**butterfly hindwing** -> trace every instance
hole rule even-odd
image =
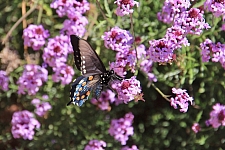
[[[82,73],[82,75],[87,76],[91,75],[100,74],[106,72],[105,66],[104,65],[98,56],[96,52],[92,48],[86,40],[81,39],[78,37],[74,35],[72,35],[70,36],[72,45],[74,52],[75,66],[76,64],[77,69],[81,71]]]

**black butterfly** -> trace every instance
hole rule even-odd
[[[101,60],[97,54],[92,48],[86,40],[81,39],[75,35],[71,35],[70,38],[74,53],[74,58],[75,64],[78,70],[80,70],[82,74],[83,75],[79,77],[72,83],[72,87],[70,91],[70,97],[71,101],[66,105],[70,105],[72,103],[75,105],[81,106],[88,98],[92,90],[94,93],[94,97],[98,98],[100,96],[102,89],[103,91],[103,86],[109,86],[110,81],[115,80],[113,79],[122,80],[123,78],[115,74],[113,70],[107,71]]]

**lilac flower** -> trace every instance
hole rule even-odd
[[[98,108],[100,108],[102,110],[106,110],[110,111],[111,110],[110,103],[113,103],[114,102],[116,98],[115,97],[115,93],[110,90],[105,90],[107,91],[103,91],[100,96],[101,97],[97,99],[93,98],[91,99],[91,103],[98,106]]]
[[[74,76],[74,71],[72,67],[65,64],[57,68],[53,68],[54,74],[52,76],[52,80],[55,82],[60,82],[61,80],[61,84],[65,85],[70,83],[72,80],[73,74]]]
[[[212,125],[213,128],[218,128],[220,126],[225,126],[225,106],[218,103],[216,103],[213,107],[213,109],[210,113],[210,118],[211,119],[207,120],[208,124]]]
[[[88,22],[87,18],[83,16],[78,12],[74,12],[68,15],[69,19],[66,19],[63,23],[63,27],[61,31],[61,33],[65,33],[64,32],[68,35],[72,35],[74,34],[81,37],[85,34],[86,30],[85,27],[88,23]]]
[[[147,54],[153,62],[167,63],[171,63],[169,62],[173,61],[173,53],[174,49],[173,45],[169,42],[168,41],[168,40],[164,38],[162,39],[149,41],[150,46],[147,52]]]
[[[127,50],[127,49],[122,52],[117,52],[116,57],[116,61],[112,63],[111,63],[110,67],[115,71],[115,73],[123,77],[124,77],[125,74],[126,76],[126,71],[129,70],[131,70],[131,72],[135,72],[136,58],[136,52],[133,50]],[[121,68],[119,69],[113,69],[115,68]]]
[[[224,23],[221,28],[222,31],[225,31],[225,23]]]
[[[158,19],[163,22],[168,24],[172,23],[175,17],[175,16],[179,16],[179,14],[180,14],[188,9],[191,5],[190,0],[165,0],[162,10],[162,12],[159,12],[157,15]]]
[[[39,116],[41,117],[45,115],[47,111],[48,111],[52,108],[50,104],[47,102],[42,102],[38,99],[34,99],[30,102],[36,107],[35,113]]]
[[[126,79],[121,82],[115,83],[111,86],[117,91],[118,95],[118,100],[123,101],[125,103],[126,103],[132,100],[138,101],[139,100],[143,100],[143,98],[139,99],[141,97],[139,97],[141,93],[140,81],[137,80],[135,76],[131,77],[130,79]]]
[[[202,56],[202,61],[204,62],[208,62],[211,57],[212,57],[212,61],[215,62],[220,62],[223,68],[225,69],[225,44],[221,44],[220,42],[216,43],[216,44],[211,41],[210,39],[206,39],[203,43],[200,44],[200,46],[202,50],[201,54]]]
[[[54,0],[50,5],[50,7],[56,9],[56,11],[59,16],[60,17],[64,17],[62,16],[68,15],[75,12],[79,12],[81,14],[85,13],[88,9],[89,11],[89,2],[88,4],[87,0],[81,0],[83,1],[79,0],[80,1],[74,0]]]
[[[6,71],[0,70],[0,89],[4,91],[7,91],[8,89],[9,77],[7,75]]]
[[[157,80],[156,76],[152,73],[151,74],[152,70],[153,62],[148,56],[145,49],[146,49],[144,45],[139,45],[137,48],[138,55],[138,59],[141,59],[140,68],[140,69],[143,73],[147,75],[150,82],[157,82]]]
[[[224,16],[225,18],[225,1],[223,0],[206,0],[204,4],[204,9],[205,9],[213,13],[213,15],[217,17],[222,16]]]
[[[204,12],[197,8],[192,8],[188,11],[182,12],[180,15],[175,18],[174,25],[180,26],[185,30],[186,34],[190,34],[199,35],[203,32],[203,29],[207,29],[211,28],[208,23],[206,23],[204,18],[203,15]]]
[[[124,118],[117,119],[113,119],[112,118],[110,127],[109,132],[109,134],[114,137],[115,140],[120,141],[122,145],[125,145],[127,140],[128,140],[128,136],[133,135],[134,132],[133,131],[132,123],[134,118],[134,115],[130,112],[131,113],[127,113]]]
[[[132,36],[129,31],[124,30],[119,28],[120,27],[116,27],[112,28],[109,32],[105,32],[103,36],[102,35],[102,39],[104,39],[104,44],[106,48],[111,48],[113,50],[122,52],[126,49],[129,49],[131,46],[134,40]]]
[[[175,98],[171,97],[173,98],[170,98],[170,102],[172,107],[173,105],[174,109],[177,109],[178,104],[180,108],[180,112],[187,112],[189,104],[190,103],[192,105],[193,98],[189,96],[187,92],[186,91],[186,90],[179,89],[173,88],[172,89],[172,93],[176,94]]]
[[[31,47],[35,50],[39,50],[45,43],[47,37],[48,39],[49,35],[49,31],[44,29],[42,25],[36,25],[30,24],[27,28],[23,30],[24,45],[30,47]]]
[[[141,45],[138,45],[136,49],[137,51],[137,57],[138,59],[145,58],[146,54],[146,49],[144,45],[143,44],[139,44]]]
[[[166,33],[165,38],[169,40],[167,41],[170,41],[171,45],[174,49],[177,49],[182,48],[182,45],[187,46],[191,45],[190,44],[187,39],[186,36],[185,32],[186,32],[185,30],[180,27],[182,26],[178,26],[176,25],[174,26],[173,26],[169,28],[168,28]]]
[[[25,90],[26,91],[27,91],[29,95],[35,95],[38,91],[40,86],[41,87],[43,84],[43,82],[46,82],[48,78],[48,71],[44,68],[41,67],[37,65],[26,65],[25,64],[23,73],[22,75],[17,82],[18,86],[18,94],[26,94]]]
[[[34,135],[35,134],[34,129],[36,129],[40,128],[40,124],[34,117],[32,113],[26,110],[21,111],[15,112],[14,111],[11,122],[12,126],[11,131],[14,138],[23,138],[25,140],[32,140]]]
[[[93,140],[89,141],[88,145],[85,146],[84,150],[104,150],[103,146],[104,147],[106,147],[106,142],[105,142],[101,140],[100,141],[98,140]]]
[[[51,67],[59,67],[63,65],[67,60],[67,56],[68,54],[73,52],[72,46],[71,46],[69,37],[64,35],[60,35],[53,38],[49,39],[48,44],[46,48],[44,48],[44,51],[42,57],[45,62],[46,63]]]
[[[198,133],[201,129],[200,125],[198,123],[194,123],[192,127],[192,130],[196,133]]]
[[[117,0],[113,3],[116,3],[118,7],[116,10],[116,14],[119,16],[121,16],[128,15],[133,13],[133,9],[132,8],[136,5],[138,7],[139,7],[139,3],[133,0]]]
[[[127,146],[124,147],[120,150],[139,150],[136,145],[132,145],[132,147],[130,148]]]

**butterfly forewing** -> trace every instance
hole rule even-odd
[[[74,53],[75,64],[79,71],[80,70],[84,76],[94,75],[96,74],[100,74],[106,72],[105,66],[104,65],[100,59],[97,54],[92,48],[86,40],[81,39],[78,37],[74,35],[71,35],[71,42],[73,47]]]

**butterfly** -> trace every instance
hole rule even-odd
[[[113,80],[120,80],[124,79],[116,74],[115,74],[113,70],[106,70],[106,69],[103,63],[95,51],[86,40],[82,39],[75,35],[71,35],[70,38],[74,53],[74,61],[77,68],[77,69],[81,71],[82,75],[73,81],[72,86],[70,92],[70,101],[67,105],[67,106],[71,104],[71,103],[78,106],[82,106],[83,103],[87,100],[88,100],[89,96],[93,90],[93,96],[98,99],[103,89],[103,87],[109,87],[110,89],[110,82]]]

